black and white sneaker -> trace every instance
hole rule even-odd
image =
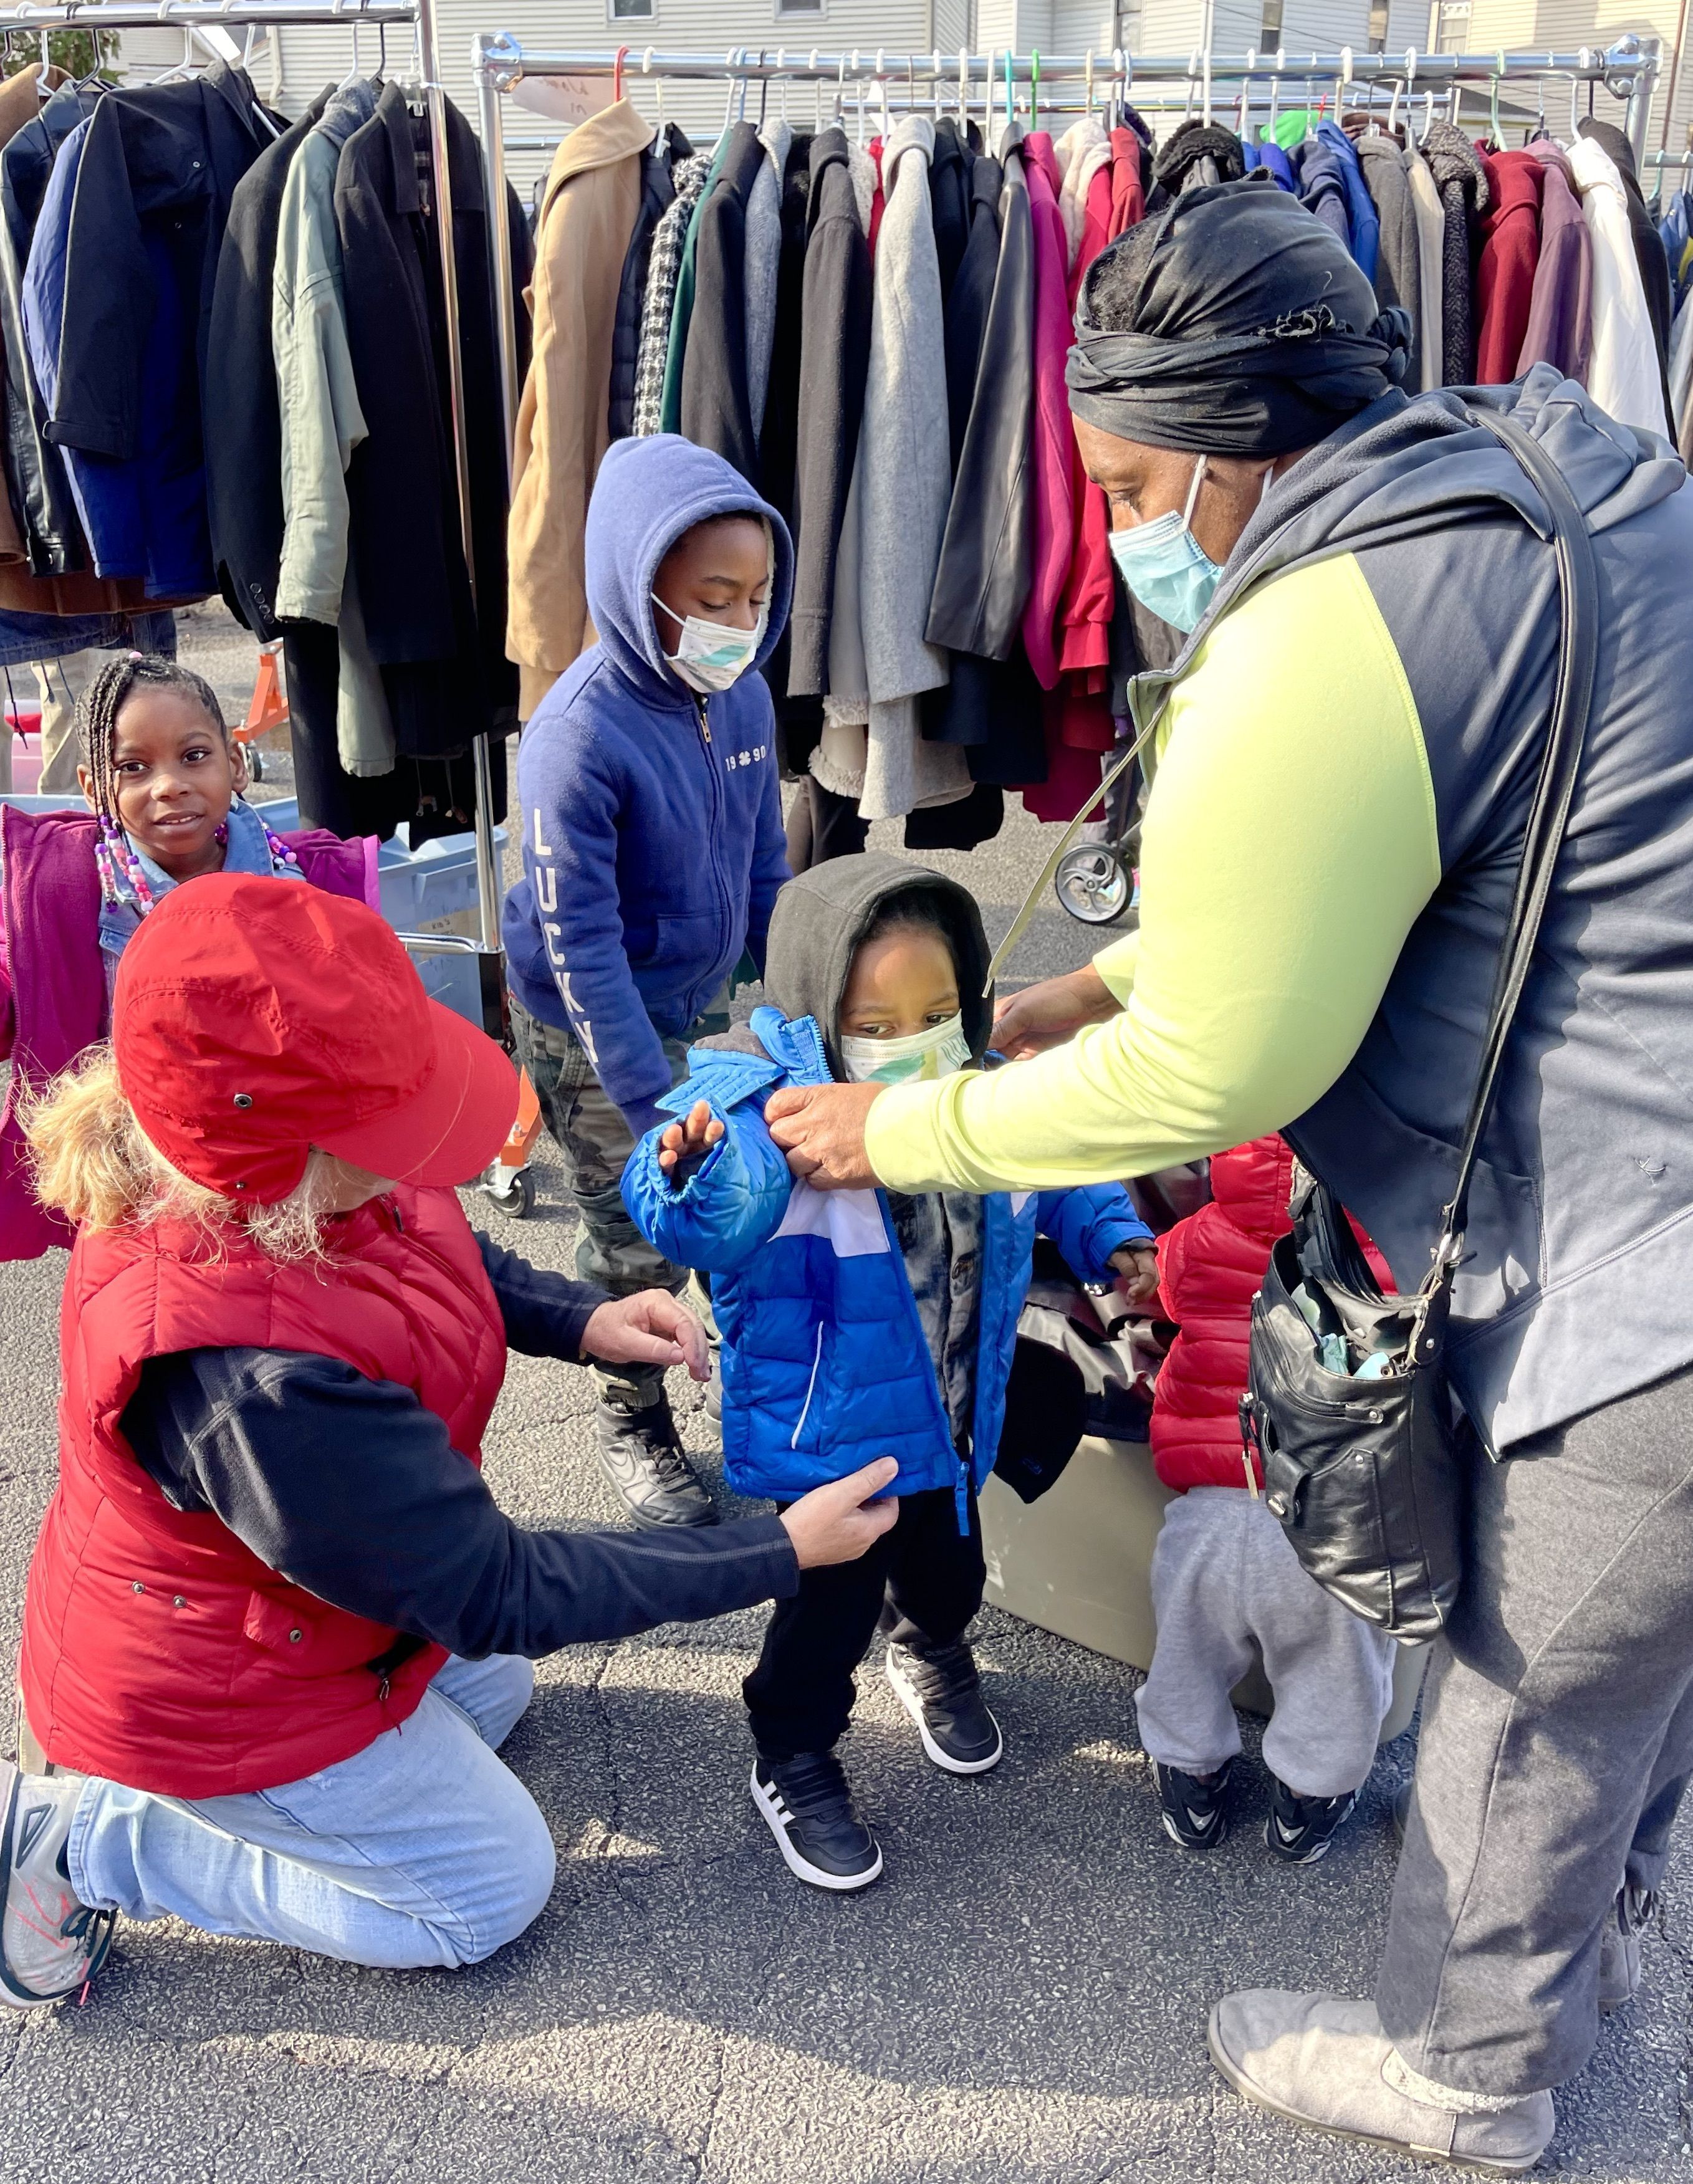
[[[832,1892],[847,1892],[864,1888],[883,1872],[883,1856],[877,1841],[855,1812],[844,1769],[833,1752],[798,1755],[780,1763],[759,1756],[749,1782],[754,1802],[768,1825],[789,1870],[807,1884]]]
[[[1161,1797],[1164,1828],[1172,1841],[1183,1849],[1197,1852],[1210,1850],[1222,1842],[1228,1830],[1220,1799],[1234,1770],[1232,1758],[1209,1777],[1189,1774],[1156,1761],[1151,1762]]]
[[[975,1775],[996,1767],[1003,1755],[1003,1740],[997,1721],[983,1700],[973,1653],[961,1641],[927,1652],[890,1641],[886,1654],[886,1674],[890,1685],[917,1726],[925,1753],[936,1766],[957,1775]]]
[[[683,1453],[667,1399],[661,1390],[655,1401],[643,1405],[632,1403],[617,1392],[602,1390],[595,1412],[595,1451],[605,1477],[637,1524],[649,1529],[710,1526],[720,1522],[717,1508]]]
[[[1273,1777],[1272,1809],[1266,1823],[1266,1845],[1273,1855],[1288,1864],[1303,1865],[1316,1863],[1327,1854],[1335,1833],[1356,1808],[1359,1792],[1356,1790],[1332,1798],[1299,1797],[1278,1779]]]

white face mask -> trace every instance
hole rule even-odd
[[[943,1022],[912,1035],[888,1039],[843,1036],[839,1043],[849,1082],[893,1084],[913,1081],[930,1081],[957,1072],[971,1060],[971,1048],[962,1028],[961,1015],[955,1014]]]
[[[668,664],[684,684],[704,695],[728,689],[752,664],[765,638],[769,613],[768,602],[760,608],[754,629],[744,630],[694,616],[678,616],[654,591],[649,596],[681,629],[677,652],[665,655]]]

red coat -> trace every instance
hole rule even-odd
[[[1272,1134],[1214,1157],[1211,1164],[1212,1201],[1177,1224],[1159,1242],[1160,1288],[1167,1315],[1182,1329],[1159,1372],[1150,1435],[1155,1468],[1164,1485],[1180,1492],[1198,1485],[1245,1487],[1247,1482],[1237,1404],[1247,1384],[1251,1303],[1267,1268],[1273,1242],[1288,1229],[1294,1156],[1281,1137]],[[1384,1260],[1358,1231],[1373,1268],[1384,1287],[1392,1280]]]
[[[53,1763],[157,1793],[198,1799],[275,1787],[353,1756],[415,1711],[445,1654],[318,1599],[264,1565],[214,1514],[175,1510],[131,1453],[118,1425],[147,1358],[194,1347],[250,1346],[318,1353],[412,1390],[473,1462],[503,1380],[506,1351],[502,1318],[471,1228],[452,1190],[400,1189],[335,1223],[331,1264],[280,1266],[240,1242],[216,1255],[188,1227],[169,1223],[81,1234],[70,1257],[61,1311],[60,1477],[36,1543],[27,1586],[19,1678],[26,1719]]]
[[[1518,150],[1484,156],[1492,209],[1479,222],[1481,242],[1476,272],[1474,309],[1478,331],[1477,384],[1507,384],[1515,376],[1529,323],[1540,248],[1540,203],[1546,170],[1534,152]]]

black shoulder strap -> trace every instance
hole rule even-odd
[[[1468,1191],[1480,1140],[1494,1099],[1506,1042],[1529,972],[1570,811],[1590,710],[1596,662],[1599,621],[1599,583],[1587,525],[1562,474],[1540,443],[1512,421],[1495,412],[1478,410],[1470,417],[1504,443],[1536,485],[1552,523],[1562,608],[1559,651],[1550,725],[1525,834],[1523,853],[1504,939],[1476,1085],[1462,1140],[1454,1193],[1447,1207],[1433,1279],[1440,1279],[1457,1263],[1467,1221]]]

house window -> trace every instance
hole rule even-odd
[[[608,0],[608,20],[651,20],[656,18],[656,0]]]
[[[821,17],[824,13],[823,0],[775,0],[775,14],[777,19],[794,17]]]
[[[1259,50],[1272,52],[1278,50],[1281,45],[1284,18],[1284,0],[1263,0]]]
[[[1467,49],[1471,22],[1471,0],[1440,0],[1438,23],[1437,50],[1448,53],[1462,53]]]

